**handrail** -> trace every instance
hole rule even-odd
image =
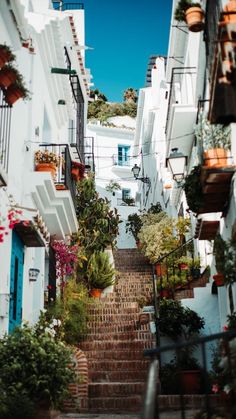
[[[156,407],[157,386],[158,376],[158,361],[156,357],[155,360],[154,358],[149,366],[147,384],[144,400],[143,411],[141,415],[141,419],[157,419],[158,417],[158,413]]]

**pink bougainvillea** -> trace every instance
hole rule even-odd
[[[71,275],[74,273],[78,256],[78,246],[76,245],[71,246],[66,244],[63,240],[56,240],[52,243],[52,247],[55,251],[56,263],[57,277],[62,279],[63,277],[67,275]]]
[[[8,229],[13,230],[15,225],[21,223],[25,226],[29,226],[30,222],[29,220],[21,220],[22,211],[11,207],[8,211],[6,216],[3,216],[0,212],[0,243],[4,243],[4,236],[7,236],[9,233]]]

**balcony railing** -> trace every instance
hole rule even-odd
[[[176,67],[172,69],[170,85],[168,108],[166,124],[165,132],[167,132],[169,120],[171,109],[174,104],[181,104],[183,105],[194,104],[194,89],[193,76],[196,77],[196,67]]]
[[[114,166],[123,167],[130,167],[131,165],[131,157],[128,156],[124,157],[120,157],[116,154],[115,153],[112,157],[113,164]]]
[[[59,11],[72,10],[79,10],[84,9],[84,4],[75,0],[76,1],[72,1],[68,2],[65,0],[61,0],[55,1],[53,0],[53,7],[54,9]]]
[[[9,155],[10,139],[11,117],[11,109],[12,107],[7,104],[4,99],[2,90],[0,90],[0,176],[1,184],[5,183],[4,175],[8,173]]]
[[[76,195],[77,191],[76,186],[76,181],[72,177],[71,173],[72,169],[72,161],[74,156],[74,161],[79,156],[77,147],[76,145],[60,144],[56,144],[52,143],[48,144],[40,144],[39,148],[42,150],[52,152],[60,156],[60,163],[57,169],[54,181],[57,190],[69,190],[71,194],[75,207],[76,205]]]

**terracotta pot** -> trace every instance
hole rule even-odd
[[[188,26],[188,29],[193,32],[198,32],[203,30],[204,26],[204,11],[200,8],[202,7],[189,7],[185,13],[186,22]]]
[[[236,21],[236,13],[231,13],[233,14],[229,14],[223,15],[223,21],[219,23],[221,27],[223,25],[224,25],[228,23],[235,23]],[[223,11],[226,12],[236,12],[236,0],[230,0],[232,1],[228,1],[228,3],[224,6]]]
[[[15,86],[13,85],[12,85],[6,90],[5,95],[5,100],[9,105],[13,105],[17,100],[23,97],[23,94],[21,90]]]
[[[43,172],[49,172],[51,173],[53,178],[55,178],[56,171],[56,167],[54,163],[38,163],[37,165],[36,163],[35,169],[36,171]]]
[[[95,298],[99,298],[101,297],[102,289],[101,289],[93,288],[95,289],[91,289],[90,292],[90,296],[94,297]]]
[[[10,56],[9,51],[8,53],[5,49],[1,48],[0,51],[0,68],[2,68],[9,60]]]
[[[204,165],[210,167],[224,167],[228,165],[227,162],[227,151],[222,148],[212,148],[214,149],[210,149],[204,152]]]
[[[56,187],[56,190],[67,190],[66,186],[63,184],[58,184],[54,186]]]
[[[155,265],[156,272],[157,276],[161,276],[165,275],[167,271],[167,267],[166,266],[159,263]]]
[[[182,370],[184,371],[180,371],[180,380],[183,394],[199,394],[201,391],[201,371],[199,370]]]
[[[179,265],[179,269],[182,270],[188,270],[188,265],[185,263],[180,263]]]
[[[171,291],[167,289],[162,289],[164,290],[159,291],[159,294],[161,298],[165,298],[169,299],[167,298],[172,298],[172,293]]]
[[[224,286],[224,275],[220,273],[216,273],[218,274],[213,275],[213,278],[216,285],[217,286],[219,287]]]
[[[72,167],[71,172],[72,178],[76,181],[78,181],[80,177],[80,175],[79,168],[77,167]]]
[[[0,72],[0,87],[4,88],[8,88],[10,85],[14,83],[17,77],[16,73],[10,69],[3,67]]]

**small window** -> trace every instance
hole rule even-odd
[[[130,164],[130,146],[124,145],[118,145],[118,165],[121,166],[129,166]]]
[[[127,198],[131,198],[131,190],[129,189],[122,189],[122,199],[124,202]]]

